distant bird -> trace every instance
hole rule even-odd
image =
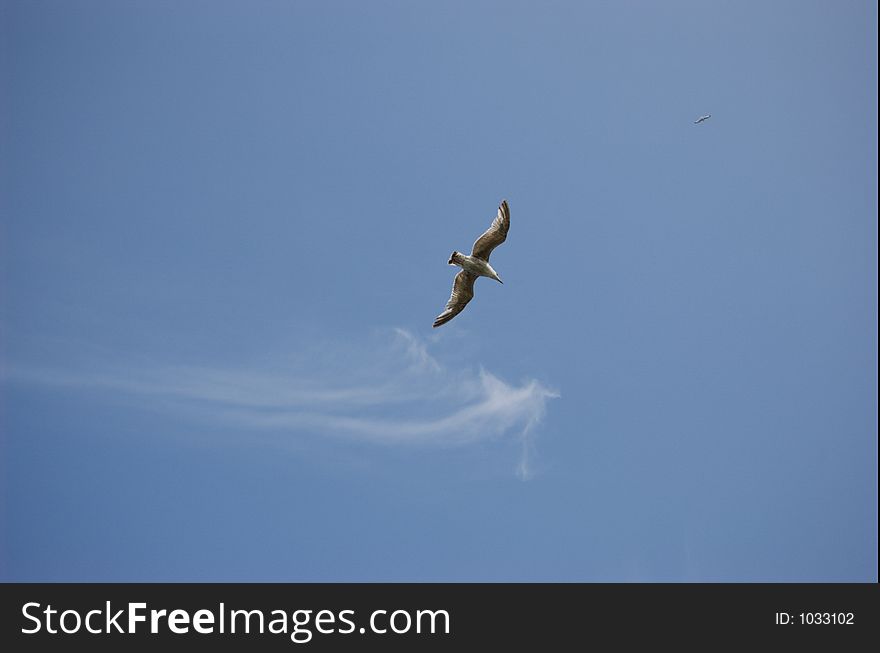
[[[707,114],[698,118],[694,123],[695,124],[699,124],[711,118],[711,114]]]
[[[506,239],[510,224],[510,214],[507,201],[503,200],[498,209],[497,215],[490,226],[475,242],[470,256],[453,251],[447,264],[463,268],[455,277],[451,296],[444,311],[435,320],[433,324],[435,328],[448,322],[462,311],[474,295],[474,284],[478,276],[485,276],[503,283],[497,273],[488,263],[491,252]]]

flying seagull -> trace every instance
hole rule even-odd
[[[711,118],[711,114],[707,114],[698,118],[698,119],[694,121],[694,124],[699,124]]]
[[[462,311],[474,295],[474,283],[479,276],[485,276],[503,283],[498,275],[488,262],[491,252],[506,239],[510,224],[510,214],[507,201],[503,200],[498,209],[497,215],[490,226],[475,242],[470,256],[453,251],[447,264],[463,268],[455,277],[451,295],[444,311],[435,320],[433,324],[435,328],[448,322]]]

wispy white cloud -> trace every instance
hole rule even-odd
[[[253,429],[309,432],[387,445],[459,446],[492,438],[508,437],[519,440],[521,455],[515,471],[522,480],[533,477],[534,430],[545,414],[547,400],[560,395],[532,378],[519,385],[510,385],[485,369],[449,369],[430,354],[425,343],[404,329],[395,329],[391,338],[374,345],[349,350],[343,361],[332,364],[318,360],[286,367],[279,364],[239,369],[181,366],[106,367],[100,371],[77,372],[17,366],[6,368],[5,375],[12,380],[121,393],[134,397],[166,399],[163,405],[197,414],[204,418]]]

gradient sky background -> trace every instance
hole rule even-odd
[[[877,581],[877,9],[872,1],[676,2],[14,2],[0,1],[0,99],[2,416],[0,578],[9,581]],[[468,250],[504,197],[512,208],[511,236],[491,259],[506,284],[479,280],[472,304],[448,326],[431,329],[452,288],[451,250]]]

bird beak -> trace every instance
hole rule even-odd
[[[499,283],[503,284],[503,282],[500,278],[496,277],[496,279]]]

